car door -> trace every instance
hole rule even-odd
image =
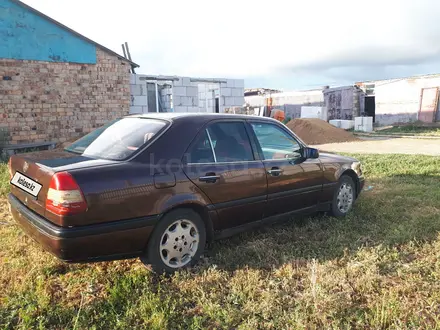
[[[268,183],[268,200],[267,207],[264,213],[265,217],[271,216],[288,212],[311,209],[317,206],[322,191],[323,177],[323,170],[319,159],[304,159],[301,154],[301,149],[305,146],[299,142],[291,132],[282,125],[266,121],[256,121],[249,121],[260,154],[266,170]]]
[[[219,224],[214,224],[217,230],[239,226],[262,218],[267,196],[267,185],[266,172],[263,162],[254,156],[259,155],[251,146],[249,135],[244,121],[219,120],[211,122],[199,133],[185,154],[183,163],[185,173],[189,178],[211,201],[210,207],[216,210],[219,218]]]

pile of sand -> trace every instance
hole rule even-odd
[[[336,127],[323,120],[319,119],[293,119],[287,123],[287,126],[300,138],[307,144],[314,145],[332,143],[358,141],[359,139],[355,137],[352,133]]]

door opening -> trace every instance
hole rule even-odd
[[[219,113],[219,97],[216,97],[215,100],[215,113]]]
[[[431,123],[435,121],[436,117],[436,112],[438,104],[439,92],[439,87],[433,87],[431,88],[422,88],[421,93],[420,105],[418,115],[418,120],[427,123]]]
[[[375,100],[375,96],[366,96],[365,99],[365,112],[366,116],[373,117],[373,124],[375,121],[375,113],[376,107]]]
[[[437,104],[436,115],[434,121],[436,122],[440,122],[440,94],[439,92],[439,97],[438,95],[439,99],[437,100]]]

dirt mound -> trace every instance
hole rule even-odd
[[[312,145],[331,143],[345,142],[358,141],[359,139],[355,137],[352,133],[336,127],[323,120],[319,119],[294,119],[287,123],[288,127],[306,143]]]

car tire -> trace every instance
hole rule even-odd
[[[204,223],[202,219],[198,213],[190,209],[176,209],[166,214],[155,227],[149,240],[146,252],[140,259],[145,264],[151,264],[153,270],[157,273],[172,273],[176,271],[196,264],[204,250],[206,242],[206,231]]]
[[[343,175],[340,179],[334,194],[331,206],[330,214],[335,217],[343,217],[347,215],[352,208],[354,204],[356,196],[356,187],[354,182],[352,178],[347,175]]]

